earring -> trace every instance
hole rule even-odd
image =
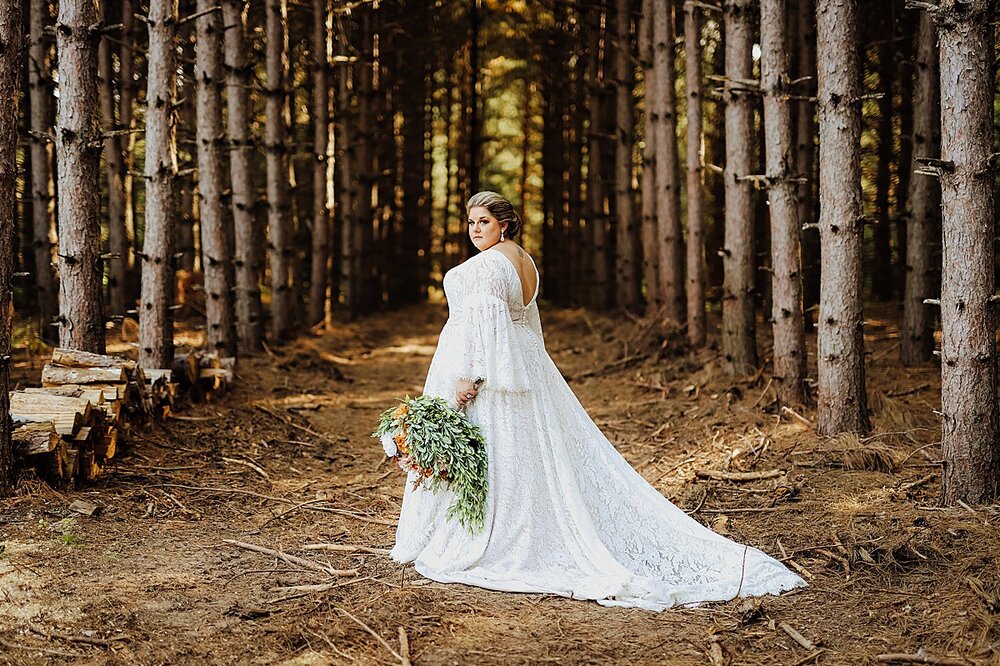
[[[502,243],[505,239],[504,231],[502,229],[500,236],[500,240]]]

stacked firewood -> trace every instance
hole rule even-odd
[[[13,440],[16,453],[23,457],[25,466],[34,468],[40,476],[59,486],[94,480],[129,439],[131,431],[152,421],[169,417],[181,390],[193,401],[208,399],[231,384],[234,378],[234,359],[220,358],[218,354],[198,352],[179,353],[171,369],[145,370],[126,358],[59,348],[55,350],[49,363],[43,367],[40,387],[11,392],[11,415],[14,425]]]

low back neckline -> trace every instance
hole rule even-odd
[[[531,263],[536,275],[536,283],[533,295],[528,302],[522,304],[522,308],[528,308],[535,302],[539,294],[540,284],[540,275],[534,260],[529,254],[525,252]],[[515,264],[506,254],[499,250],[494,250],[488,248],[482,251],[483,255],[488,252],[499,254],[507,263],[513,269],[516,276],[521,287],[520,292],[523,296],[524,290],[522,280]]]

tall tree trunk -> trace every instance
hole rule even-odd
[[[792,119],[787,87],[788,76],[786,0],[761,0],[761,87],[764,94],[764,118],[766,149],[766,169],[771,230],[773,352],[774,375],[779,400],[786,405],[805,402],[806,356],[803,320],[800,242],[800,233],[795,186],[793,182],[795,158],[793,147]]]
[[[589,235],[591,239],[589,265],[592,271],[586,283],[590,288],[589,303],[591,307],[602,309],[611,306],[607,297],[612,278],[607,269],[606,257],[609,250],[608,227],[608,212],[606,204],[606,189],[601,166],[605,160],[605,139],[602,135],[605,122],[602,111],[605,107],[604,101],[608,93],[604,68],[606,43],[603,0],[589,9],[588,33],[589,43],[588,67],[589,97],[588,104],[589,112],[587,175],[587,199]]]
[[[878,101],[879,114],[878,127],[878,165],[876,173],[876,199],[875,203],[876,223],[874,231],[875,258],[873,288],[874,296],[881,301],[890,301],[893,297],[893,289],[895,285],[892,236],[892,222],[890,212],[890,198],[892,182],[891,166],[894,159],[893,104],[894,94],[895,64],[893,38],[892,3],[885,9],[890,15],[887,19],[888,26],[878,50],[879,91],[882,95]]]
[[[806,99],[798,103],[796,122],[796,169],[798,176],[805,179],[799,186],[798,193],[799,208],[798,215],[801,225],[810,225],[807,232],[802,237],[803,288],[803,302],[807,312],[819,302],[820,280],[820,248],[819,233],[815,230],[816,218],[815,204],[816,200],[816,110],[813,101]],[[797,44],[796,48],[798,69],[794,78],[805,79],[798,88],[799,93],[807,97],[815,92],[816,60],[815,0],[797,0],[795,7],[797,18]],[[807,326],[811,325],[812,316],[806,315]]]
[[[725,37],[725,144],[726,148],[725,181],[725,227],[722,347],[728,373],[732,375],[745,375],[758,365],[755,339],[753,205],[750,182],[742,179],[751,174],[754,150],[753,131],[753,103],[747,93],[741,91],[752,77],[751,49],[754,35],[754,3],[750,0],[726,0],[724,5]]]
[[[403,294],[404,300],[410,303],[425,296],[426,285],[422,279],[427,273],[424,267],[430,256],[420,256],[422,246],[430,234],[430,222],[425,217],[425,207],[423,198],[427,193],[424,185],[425,167],[425,155],[424,134],[426,124],[427,64],[424,53],[414,52],[405,64],[404,81],[409,81],[403,98],[402,147],[402,208],[406,217],[406,224],[401,231],[401,243],[404,270],[409,279]],[[427,15],[420,12],[411,24],[414,35],[427,34]],[[470,124],[470,142],[475,147],[475,123]],[[477,101],[473,98],[465,102],[471,105],[471,113],[475,118]],[[475,166],[470,163],[470,184],[474,185]]]
[[[235,352],[232,321],[232,305],[229,272],[231,256],[227,237],[222,193],[224,180],[221,147],[222,130],[221,69],[222,23],[219,11],[213,10],[215,0],[198,0],[196,25],[197,35],[195,44],[196,58],[195,70],[196,94],[199,207],[199,221],[206,302],[207,346],[228,357]]]
[[[583,157],[586,138],[584,127],[587,88],[585,79],[587,67],[587,61],[579,51],[580,44],[577,44],[570,90],[571,100],[569,109],[568,148],[568,214],[571,238],[569,240],[569,260],[570,282],[577,287],[570,290],[569,304],[573,306],[584,306],[587,302],[586,283],[587,257],[589,240],[584,223],[583,178]],[[579,11],[576,17],[579,25],[585,19]],[[530,137],[525,136],[525,146],[530,148]],[[523,200],[520,209],[525,216],[526,209]],[[530,126],[530,118],[523,124],[526,128]]]
[[[374,152],[372,124],[373,76],[373,33],[372,28],[373,12],[372,8],[362,8],[360,12],[361,27],[360,32],[361,43],[359,49],[361,57],[357,64],[357,84],[356,88],[358,108],[356,128],[358,145],[356,153],[357,210],[358,232],[357,243],[358,251],[359,311],[363,313],[370,312],[377,304],[378,294],[375,283],[373,241],[374,243],[372,193],[375,180],[373,169],[373,156]],[[431,195],[425,196],[426,216],[430,218]],[[433,163],[428,159],[428,172]],[[427,114],[428,120],[432,120],[433,114]],[[434,135],[431,128],[430,136]]]
[[[285,339],[292,330],[291,249],[291,207],[288,190],[289,168],[287,145],[287,130],[289,123],[289,112],[287,100],[288,49],[287,20],[287,0],[266,0],[266,97],[265,110],[266,120],[265,139],[267,160],[268,246],[270,253],[272,334],[275,340]]]
[[[351,67],[345,64],[340,67],[337,76],[337,108],[338,114],[336,145],[337,150],[336,165],[339,188],[338,207],[341,220],[341,236],[340,279],[345,315],[349,319],[356,317],[359,311],[359,277],[357,273],[359,258],[356,254],[358,233],[356,210],[356,180],[354,170],[356,163],[354,152],[356,148],[353,102],[353,85]],[[421,227],[415,223],[413,229],[407,229],[403,234],[404,255],[407,259],[405,273],[409,278],[406,283],[407,293],[405,299],[411,301],[417,299],[416,268],[419,241],[416,237]],[[422,184],[423,169],[421,164],[418,172],[416,167],[403,177]],[[413,219],[420,217],[415,206],[420,193],[414,195],[412,186],[409,200],[415,207],[406,209],[412,212]],[[346,52],[348,41],[343,22],[340,31],[341,48]],[[422,123],[417,133],[422,138]],[[409,109],[403,113],[411,113]]]
[[[100,106],[104,129],[110,134],[104,139],[103,150],[108,189],[107,221],[109,246],[111,256],[108,268],[109,314],[123,315],[128,307],[128,267],[133,241],[128,235],[125,220],[125,191],[122,179],[124,168],[118,137],[111,133],[120,128],[116,117],[115,88],[113,78],[112,43],[107,35],[100,39],[98,55],[100,86]],[[105,25],[113,23],[108,6],[105,2],[103,9]]]
[[[665,316],[680,324],[685,319],[683,277],[684,273],[681,228],[679,163],[676,128],[675,61],[674,53],[676,36],[673,2],[654,2],[653,39],[654,76],[656,80],[657,101],[654,110],[656,161],[656,217],[658,229],[658,248],[659,292],[666,308]]]
[[[821,0],[817,6],[817,33],[820,187],[820,226],[822,266],[818,342],[818,405],[817,430],[822,435],[833,435],[844,432],[865,433],[870,429],[866,391],[862,313],[863,270],[862,261],[862,211],[860,157],[861,114],[860,81],[857,47],[856,3]]]
[[[943,234],[943,271],[941,296],[942,340],[942,445],[944,461],[942,503],[989,503],[997,498],[1000,455],[998,415],[994,257],[994,170],[990,162],[995,149],[993,138],[993,77],[995,0],[967,2],[945,0],[939,5],[943,20],[938,22],[941,99],[941,158],[946,166],[941,171],[941,202]]]
[[[97,42],[92,27],[101,21],[94,0],[63,0],[59,6],[56,32],[60,79],[59,118],[56,130],[56,153],[59,169],[57,182],[58,204],[60,299],[60,346],[100,353],[105,351],[104,314],[103,310],[99,172],[102,140],[98,101],[97,68]]]
[[[119,53],[119,127],[124,130],[134,130],[134,105],[137,95],[135,76],[136,45],[138,41],[136,33],[133,0],[121,0],[121,41]],[[134,186],[133,174],[136,133],[130,132],[118,136],[118,153],[122,159],[121,172],[123,215],[126,239],[131,244],[123,258],[127,279],[126,294],[132,303],[138,294],[139,286],[135,269],[135,248],[137,250],[135,228]]]
[[[687,214],[686,280],[687,320],[688,341],[695,347],[704,346],[706,339],[705,288],[706,283],[704,214],[703,209],[703,194],[702,92],[701,16],[693,4],[684,3],[685,74],[687,126],[686,135]]]
[[[481,134],[480,127],[480,47],[481,0],[471,0],[470,9],[470,47],[469,54],[470,70],[468,106],[469,104],[469,184],[470,196],[479,191],[480,155]]]
[[[139,322],[140,326],[139,365],[148,368],[171,368],[173,360],[173,320],[171,308],[174,290],[173,256],[175,235],[174,226],[176,216],[174,187],[177,171],[177,154],[173,106],[176,89],[176,40],[178,5],[177,0],[151,0],[147,23],[149,31],[149,49],[147,85],[145,180],[146,184],[146,201]]]
[[[655,315],[663,305],[663,296],[661,292],[659,261],[660,257],[659,246],[660,235],[657,227],[656,126],[662,100],[657,87],[657,80],[654,74],[654,19],[655,13],[653,0],[642,0],[642,11],[637,40],[639,45],[639,58],[643,71],[644,97],[643,101],[644,121],[644,139],[641,178],[641,204],[643,260],[643,271],[645,287],[646,311],[647,316]]]
[[[54,326],[58,312],[56,279],[52,264],[53,188],[51,162],[52,156],[51,144],[46,138],[52,131],[51,39],[43,31],[51,17],[46,2],[29,2],[30,42],[28,69],[28,84],[30,100],[30,145],[33,248],[35,262],[39,331],[44,340],[56,339]]]
[[[907,251],[905,281],[903,330],[901,334],[901,360],[907,367],[931,361],[934,345],[932,313],[923,301],[933,295],[933,265],[930,246],[934,237],[939,206],[940,184],[936,179],[923,175],[911,173],[918,167],[917,158],[937,158],[939,154],[940,126],[937,36],[933,18],[922,12],[919,21],[913,91],[914,122],[912,144],[912,162],[905,166],[911,170],[909,185],[907,227]]]
[[[13,493],[15,481],[9,410],[9,385],[11,358],[12,300],[13,290],[9,288],[13,274],[17,217],[16,190],[16,162],[18,127],[18,105],[23,70],[24,36],[21,0],[5,0],[0,3],[0,286],[0,381],[0,497],[7,497]]]
[[[191,272],[203,270],[195,230],[199,216],[199,202],[196,195],[196,183],[194,174],[197,170],[196,129],[197,120],[196,111],[196,100],[193,62],[194,58],[193,39],[178,29],[177,40],[181,42],[181,50],[179,68],[181,72],[180,89],[184,92],[183,96],[177,103],[179,107],[177,132],[179,137],[180,145],[184,147],[186,155],[179,155],[177,159],[190,159],[185,164],[184,174],[179,176],[175,186],[178,190],[176,204],[179,208],[175,224],[176,246],[178,255],[180,259],[179,268]]]
[[[617,306],[636,312],[641,303],[641,248],[639,236],[639,226],[634,218],[634,194],[632,184],[634,119],[633,114],[633,71],[630,30],[630,0],[616,0],[616,48],[615,71],[617,140],[615,156],[615,176],[617,224],[616,281]]]
[[[258,241],[260,237],[254,213],[255,192],[251,168],[254,158],[254,147],[249,127],[250,119],[249,93],[251,66],[247,61],[245,0],[223,0],[223,9],[227,119],[234,233],[236,334],[240,353],[251,353],[258,350],[263,332],[260,293],[261,262]]]
[[[329,0],[313,0],[313,98],[314,145],[312,178],[313,182],[313,213],[312,246],[308,324],[314,325],[324,321],[326,313],[328,280],[327,274],[329,259],[330,219],[327,200],[328,177],[329,103],[330,88],[328,79],[330,50]]]

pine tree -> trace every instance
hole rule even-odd
[[[259,350],[263,329],[260,283],[262,268],[262,250],[258,242],[262,235],[254,214],[255,191],[251,169],[254,152],[253,140],[250,134],[250,106],[249,93],[251,66],[247,58],[247,46],[246,3],[242,0],[223,0],[222,6],[223,14],[227,117],[226,133],[230,149],[229,153],[234,235],[235,302],[236,334],[240,353],[250,353]]]
[[[56,143],[58,208],[60,296],[59,300],[60,346],[100,353],[105,352],[105,334],[102,286],[103,278],[100,219],[99,178],[102,139],[99,113],[97,75],[97,40],[93,32],[101,22],[94,0],[63,0],[59,5],[56,28],[60,79],[59,120],[55,132]]]
[[[272,334],[276,340],[286,339],[292,328],[292,313],[291,255],[292,251],[291,206],[288,189],[289,179],[289,167],[287,151],[287,134],[289,122],[287,95],[288,63],[287,0],[265,0],[266,30],[265,150],[267,161],[268,245],[270,252]]]
[[[833,435],[844,432],[866,433],[870,428],[866,393],[862,312],[862,213],[860,155],[861,114],[860,77],[857,49],[857,19],[855,3],[821,0],[817,4],[817,34],[820,188],[820,225],[822,266],[818,342],[818,403],[817,430],[822,435]]]
[[[616,0],[615,35],[617,45],[615,51],[616,119],[615,184],[617,228],[616,277],[617,306],[634,311],[639,307],[642,299],[640,291],[641,279],[641,246],[639,240],[639,226],[636,222],[634,212],[634,194],[632,185],[633,155],[633,70],[631,48],[630,0]]]
[[[766,170],[771,231],[773,362],[779,400],[787,405],[805,402],[806,355],[803,317],[800,236],[795,184],[792,121],[788,87],[787,24],[786,0],[761,0],[761,88],[764,95],[764,122],[766,150]]]
[[[993,76],[995,0],[943,0],[938,11],[941,102],[941,198],[943,245],[941,300],[942,346],[941,353],[942,447],[944,460],[942,492],[943,504],[991,502],[998,497],[1000,470],[1000,427],[997,402],[996,306],[994,268],[994,207]]]
[[[702,113],[702,77],[701,16],[693,3],[684,3],[685,76],[687,124],[686,139],[687,206],[686,284],[688,341],[695,347],[704,346],[706,339],[705,287],[706,283],[704,215],[703,211],[704,189],[703,180]]]
[[[937,180],[926,175],[913,174],[909,182],[905,272],[903,329],[901,333],[901,360],[909,366],[931,361],[934,345],[932,313],[924,301],[933,296],[933,265],[931,257],[931,241],[934,236],[939,208],[940,186]],[[902,166],[915,171],[921,158],[935,158],[939,156],[940,127],[937,34],[933,19],[929,14],[921,13],[919,20],[913,91],[914,121],[912,143],[912,164]]]
[[[177,155],[173,106],[176,88],[176,36],[178,13],[178,0],[150,0],[147,22],[149,33],[149,50],[147,84],[145,180],[146,190],[145,230],[142,257],[142,274],[139,316],[140,331],[139,350],[139,366],[147,368],[171,368],[173,361],[173,319],[171,311],[174,291],[173,261],[176,213],[174,188],[177,171]]]
[[[113,44],[110,37],[106,35],[99,41],[98,62],[100,85],[100,109],[106,136],[103,143],[103,151],[108,191],[107,223],[109,240],[110,260],[108,264],[108,309],[111,314],[122,315],[129,308],[128,297],[129,268],[132,248],[132,242],[126,222],[126,194],[123,178],[125,169],[118,136],[115,132],[119,130],[112,57]],[[103,7],[105,24],[114,23],[107,3]]]
[[[678,324],[684,322],[685,314],[683,292],[684,263],[683,259],[680,204],[680,192],[675,83],[675,33],[673,3],[660,1],[654,2],[653,39],[654,76],[656,80],[657,103],[654,108],[656,163],[656,218],[658,230],[658,249],[659,291],[666,308],[665,315]]]
[[[58,313],[56,277],[54,273],[51,240],[54,208],[52,170],[52,144],[48,138],[52,131],[52,39],[43,31],[51,18],[47,2],[29,2],[30,44],[28,58],[28,85],[30,100],[30,144],[32,219],[32,239],[35,269],[35,281],[38,312],[39,332],[43,339],[52,340],[57,338],[55,324]]]
[[[726,148],[725,181],[725,246],[722,251],[724,259],[722,349],[729,375],[744,375],[758,364],[755,339],[753,210],[751,184],[746,178],[750,174],[754,150],[753,127],[753,103],[745,89],[752,75],[751,47],[753,42],[755,13],[753,0],[727,0],[724,4],[725,46],[725,144]]]
[[[9,409],[9,386],[11,359],[12,291],[9,287],[13,276],[17,217],[16,192],[16,162],[18,127],[18,111],[24,50],[24,37],[21,0],[0,0],[0,497],[7,497],[13,492],[15,480]]]
[[[312,42],[313,68],[313,160],[312,179],[313,195],[312,218],[312,256],[308,324],[313,325],[324,321],[327,302],[330,228],[330,218],[327,199],[327,191],[329,175],[329,161],[328,156],[330,87],[329,83],[330,31],[329,0],[313,0],[313,25]]]
[[[195,46],[196,124],[196,136],[198,159],[199,223],[207,325],[207,345],[224,356],[231,356],[235,351],[233,336],[231,297],[229,275],[231,256],[227,236],[222,198],[223,182],[223,168],[221,150],[222,130],[221,17],[212,0],[198,0],[196,25],[197,35]]]

